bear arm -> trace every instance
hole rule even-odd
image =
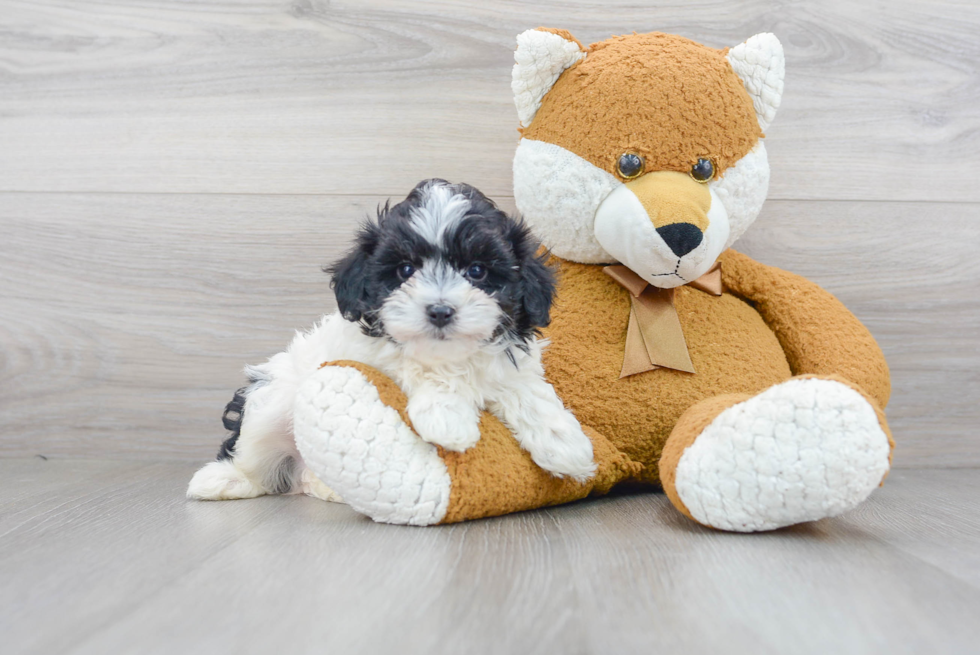
[[[341,366],[355,369],[365,376],[376,388],[380,399],[383,403],[397,411],[403,421],[409,428],[414,430],[407,411],[407,398],[404,393],[393,380],[373,367],[356,361],[348,360],[339,360],[321,363],[320,368],[328,366]]]
[[[762,264],[731,249],[720,255],[724,288],[753,306],[776,336],[784,351],[793,374],[838,375],[856,384],[875,400],[882,409],[886,406],[891,392],[889,369],[881,349],[867,328],[833,295],[807,279],[789,272]]]
[[[568,478],[557,478],[537,466],[504,425],[489,412],[484,412],[480,423],[481,437],[477,445],[463,452],[452,452],[436,446],[439,457],[443,460],[450,479],[450,496],[447,511],[440,523],[452,523],[571,502],[588,496],[608,493],[613,486],[623,481],[639,479],[643,466],[620,451],[604,436],[587,426],[582,429],[592,442],[595,462],[599,466],[595,476],[583,484]],[[400,388],[387,376],[372,367],[356,361],[341,360],[326,362],[320,366],[347,367],[357,370],[376,387],[380,401],[396,410],[407,426],[413,428],[407,412],[407,398]],[[350,491],[335,483],[338,490]]]

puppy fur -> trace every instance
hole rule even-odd
[[[479,191],[468,185],[429,179],[419,184],[403,202],[379,210],[377,220],[362,225],[351,252],[329,269],[339,311],[323,317],[310,331],[297,334],[287,349],[260,365],[245,367],[249,385],[237,391],[222,417],[231,434],[222,445],[217,459],[196,472],[186,494],[191,498],[215,500],[252,497],[272,493],[304,493],[328,500],[341,499],[304,467],[292,434],[293,401],[298,387],[325,361],[352,360],[371,365],[392,378],[406,394],[410,419],[421,439],[454,451],[465,451],[479,441],[479,415],[484,408],[500,418],[538,465],[559,477],[568,476],[583,482],[596,472],[591,443],[544,377],[538,329],[548,324],[555,278],[538,253],[539,244],[525,226],[502,212]]]

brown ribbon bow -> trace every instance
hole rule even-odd
[[[624,360],[619,379],[661,367],[695,373],[689,354],[678,315],[674,305],[674,289],[660,289],[649,284],[626,266],[617,265],[604,267],[603,271],[630,292],[631,305]],[[709,271],[686,285],[715,296],[722,296],[721,264],[717,261]]]

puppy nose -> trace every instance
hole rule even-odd
[[[438,327],[443,327],[450,323],[454,315],[455,311],[453,308],[445,305],[431,305],[427,307],[427,314],[431,323]]]
[[[703,233],[698,227],[690,223],[674,223],[656,229],[657,232],[674,253],[677,257],[683,257],[697,247],[703,239]]]

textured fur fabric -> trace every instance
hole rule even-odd
[[[864,500],[883,478],[889,467],[890,440],[880,427],[876,411],[861,393],[842,381],[812,377],[797,377],[724,409],[705,426],[681,453],[672,476],[672,500],[687,510],[687,514],[701,523],[728,530],[746,532],[765,530],[840,514]]]
[[[551,326],[545,331],[552,343],[545,354],[546,374],[560,396],[582,424],[594,428],[635,461],[645,464],[641,478],[646,482],[659,483],[657,460],[676,422],[692,404],[721,393],[753,394],[789,378],[793,374],[778,340],[755,309],[729,291],[718,298],[684,286],[675,291],[675,304],[696,375],[662,368],[620,380],[630,307],[628,292],[603,273],[601,267],[561,261],[561,283]],[[724,272],[727,256],[721,260]]]
[[[627,291],[603,274],[598,266],[561,261],[561,283],[552,324],[545,332],[552,342],[545,356],[547,377],[583,424],[596,429],[633,460],[644,464],[641,480],[659,483],[658,463],[665,445],[687,408],[719,395],[736,394],[743,400],[800,374],[839,375],[867,393],[874,407],[885,407],[889,393],[887,364],[869,332],[832,295],[803,278],[759,263],[730,249],[720,257],[725,293],[717,298],[683,286],[675,291],[675,302],[696,374],[660,369],[620,380],[617,375],[621,367],[630,305]]]
[[[519,36],[519,54],[512,76],[512,86],[521,126],[529,126],[541,105],[541,100],[562,73],[569,67],[584,57],[580,43],[565,31],[535,30],[526,32]]]
[[[595,478],[583,484],[548,477],[520,450],[493,416],[483,416],[479,445],[464,452],[429,451],[394,464],[405,470],[430,471],[449,489],[445,511],[422,511],[428,522],[453,522],[565,502],[605,491],[622,482],[661,485],[679,512],[707,526],[739,532],[766,530],[840,514],[860,504],[887,475],[893,444],[883,411],[891,391],[887,363],[870,333],[835,297],[802,277],[767,266],[729,249],[757,217],[768,190],[769,170],[762,132],[774,118],[782,95],[784,63],[780,43],[772,34],[760,34],[729,50],[712,49],[679,37],[655,33],[615,37],[585,48],[566,31],[537,29],[519,36],[513,86],[523,136],[514,161],[515,196],[519,210],[554,256],[560,280],[543,358],[546,376],[591,440],[598,470]],[[652,286],[674,289],[674,305],[696,373],[659,368],[620,379],[631,304],[628,292],[602,271],[602,263],[623,264]],[[341,493],[372,496],[377,480],[345,456],[326,474],[329,486],[345,485]],[[719,261],[724,292],[716,298],[686,285]],[[361,510],[379,520],[418,522],[411,506],[395,512],[365,507]],[[383,390],[390,385],[378,371],[358,369],[359,382]],[[330,443],[337,428],[319,422],[309,430],[311,440]],[[376,446],[342,445],[344,452],[367,453]],[[388,409],[400,407],[401,399],[389,398]],[[412,489],[404,498],[423,498]]]
[[[746,155],[762,134],[750,97],[726,57],[726,50],[715,50],[674,35],[653,33],[616,37],[590,46],[584,58],[567,70],[544,97],[535,119],[523,132],[524,138],[554,143],[586,159],[599,168],[615,175],[618,155],[632,150],[645,158],[645,172],[668,170],[687,173],[700,157],[711,158],[722,171]],[[601,111],[594,111],[597,97],[602,103]]]
[[[417,439],[406,411],[407,398],[391,380],[369,366],[354,362],[340,361],[329,363],[308,379],[297,395],[295,434],[298,447],[306,462],[328,480],[350,506],[378,521],[420,525],[455,522],[577,500],[593,493],[605,493],[616,483],[639,472],[640,467],[594,431],[585,430],[592,442],[598,470],[592,478],[583,484],[555,477],[534,464],[529,453],[518,445],[507,428],[492,414],[484,413],[481,423],[481,438],[477,445],[464,453],[450,452]]]

